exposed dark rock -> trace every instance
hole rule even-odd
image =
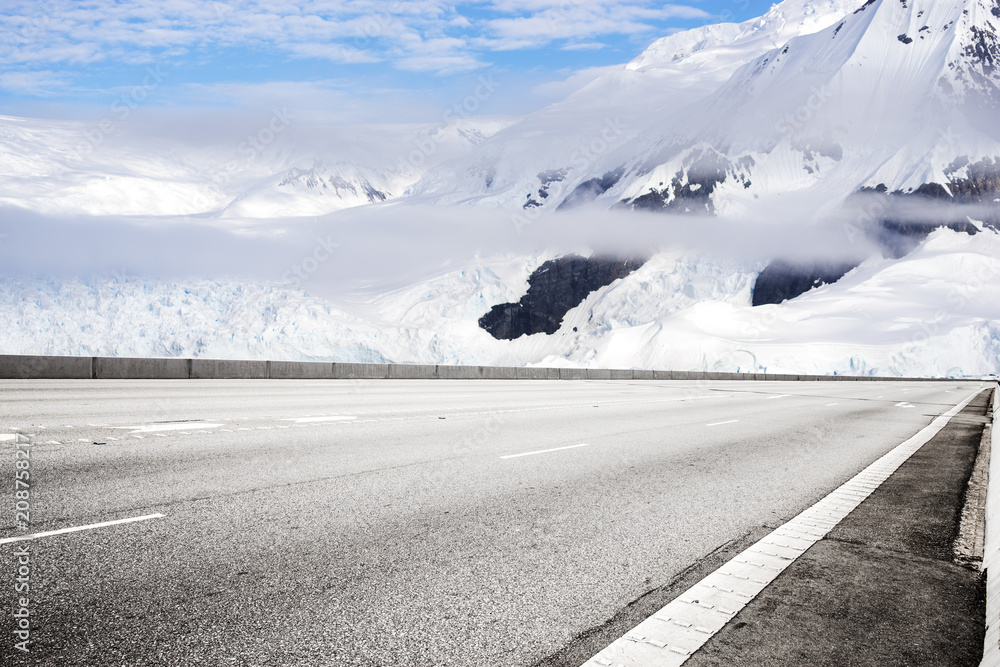
[[[947,184],[926,183],[910,192],[889,192],[884,184],[862,190],[861,194],[884,197],[873,219],[862,219],[871,217],[871,207],[863,205],[859,208],[859,231],[877,245],[884,256],[898,259],[910,253],[934,231],[942,227],[973,235],[980,230],[967,219],[969,211],[961,205],[977,205],[977,215],[985,225],[1000,230],[1000,205],[996,201],[1000,196],[1000,159],[988,158],[975,163],[962,156],[946,168],[945,173],[950,180]],[[753,291],[753,306],[771,304],[794,298],[820,285],[834,283],[859,264],[860,261],[795,264],[785,261],[774,261],[759,275]],[[934,220],[914,219],[908,211],[933,214]]]
[[[967,221],[956,221],[941,223],[918,222],[887,218],[880,221],[868,231],[868,236],[877,243],[885,257],[896,259],[904,257],[915,249],[934,231],[942,227],[947,227],[955,231],[974,235],[979,232],[976,227]]]
[[[804,170],[811,174],[821,170],[817,156],[823,156],[838,161],[843,160],[843,150],[841,146],[834,141],[818,140],[793,140],[791,143],[792,148],[799,151],[803,154],[803,166]]]
[[[715,207],[711,197],[718,185],[731,178],[740,183],[746,188],[750,186],[749,171],[756,164],[750,155],[732,161],[712,148],[693,152],[686,160],[686,167],[675,174],[668,186],[661,189],[653,188],[648,192],[626,203],[632,209],[678,213],[699,213],[715,214]]]
[[[549,194],[549,188],[552,183],[559,182],[565,179],[568,170],[564,168],[544,171],[537,174],[540,184],[537,195],[540,200],[548,199]],[[533,208],[542,206],[542,202],[535,199],[531,193],[528,193],[526,201],[521,208],[526,209]]]
[[[905,34],[901,34],[897,36],[897,39],[904,44],[911,44],[914,40]]]
[[[858,14],[866,10],[870,6],[874,4],[877,0],[867,0],[864,5],[862,5],[859,9],[855,10],[854,14]]]
[[[803,264],[794,264],[779,260],[772,263],[763,270],[756,280],[752,295],[752,305],[778,304],[801,295],[810,290],[821,285],[835,283],[861,262],[818,262]]]
[[[390,197],[389,193],[377,189],[366,179],[361,177],[354,183],[340,176],[333,174],[323,174],[327,169],[323,163],[319,163],[308,169],[290,168],[276,187],[301,186],[327,194],[332,190],[337,197],[344,197],[348,192],[352,195],[363,195],[372,203],[384,201]]]
[[[914,232],[906,232],[905,236],[918,238],[917,245],[933,230],[943,226],[959,231],[974,233],[977,229],[968,222],[969,211],[967,206],[975,206],[973,218],[1000,232],[1000,162],[1000,158],[986,158],[975,163],[963,156],[958,158],[943,171],[949,180],[946,184],[926,183],[909,192],[897,191],[888,194],[884,185],[874,188],[862,189],[861,193],[880,193],[888,197],[884,207],[885,211],[880,221],[882,227],[893,233],[902,233],[903,228],[912,227]],[[924,202],[928,205],[924,210],[933,211],[935,218],[932,222],[920,222],[907,220],[905,214],[896,213],[897,204],[917,205],[917,211]],[[885,249],[892,250],[898,247],[890,243]],[[877,231],[876,238],[881,238]]]
[[[994,120],[996,111],[1000,106],[1000,39],[991,23],[985,22],[981,25],[969,25],[971,36],[962,53],[962,59],[948,63],[956,79],[961,82],[966,90],[966,102],[987,112]],[[995,120],[987,121],[995,125]]]
[[[564,200],[557,208],[557,210],[567,210],[593,201],[617,184],[624,172],[623,167],[606,173],[602,177],[590,179],[579,184]]]
[[[961,156],[944,169],[944,174],[949,180],[945,183],[926,183],[913,190],[888,192],[884,184],[874,188],[862,188],[860,194],[876,193],[887,194],[889,198],[884,208],[890,211],[889,217],[893,217],[891,210],[897,203],[919,204],[925,202],[933,206],[936,216],[935,227],[967,221],[968,210],[959,206],[949,209],[948,205],[976,206],[974,217],[994,229],[1000,230],[1000,157],[985,158],[973,164],[966,156]]]
[[[495,306],[479,320],[479,325],[497,339],[513,340],[521,336],[539,333],[553,334],[558,330],[566,313],[579,304],[592,292],[630,274],[644,263],[644,259],[625,259],[607,256],[586,258],[576,255],[570,255],[545,262],[530,275],[528,292],[516,303],[506,303]]]

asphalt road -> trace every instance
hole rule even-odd
[[[14,650],[13,625],[0,636],[3,664],[148,665],[528,666],[539,663],[588,630],[601,626],[637,598],[672,581],[720,547],[789,520],[977,389],[979,383],[831,383],[520,381],[5,381],[0,384],[0,502],[5,502],[0,539],[158,513],[164,517],[0,545],[2,600],[15,600],[16,548],[30,547],[30,653]],[[16,441],[30,441],[30,528],[14,526]]]

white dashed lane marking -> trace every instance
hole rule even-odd
[[[522,453],[506,455],[499,458],[503,459],[509,459],[547,453],[579,448],[588,447],[590,444],[579,444],[576,445],[540,450]]]
[[[149,520],[163,517],[165,515],[159,514],[152,514],[138,517],[109,521],[93,524],[37,533],[16,537],[0,539],[0,544],[4,544],[30,540],[64,534],[123,524]]]
[[[895,448],[823,499],[734,558],[586,662],[584,667],[616,667],[623,665],[654,667],[673,667],[681,665],[727,624],[780,574],[810,547],[822,539],[850,513],[863,502],[907,460],[935,435],[979,394],[977,390],[912,437]]]
[[[283,421],[293,421],[297,424],[301,424],[323,422],[341,421],[358,419],[356,416],[337,415],[339,416],[332,416],[310,417],[286,419]]]
[[[776,395],[768,397],[768,401],[769,400],[784,398],[789,396],[791,395]]]
[[[162,431],[186,431],[194,429],[209,429],[221,427],[223,424],[215,423],[192,423],[186,422],[180,423],[152,424],[127,426],[117,426],[112,428],[123,430],[129,430],[135,433],[150,433]]]
[[[739,421],[738,419],[735,419],[731,420],[712,423],[707,424],[706,426],[711,427],[729,424],[735,423]]]

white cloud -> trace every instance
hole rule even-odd
[[[485,51],[537,48],[566,41],[565,49],[598,48],[602,36],[663,32],[668,19],[708,19],[706,12],[687,5],[659,4],[651,0],[476,0],[455,4],[437,0],[409,0],[387,3],[374,0],[236,0],[205,2],[194,0],[90,0],[84,4],[75,0],[9,0],[0,11],[0,32],[7,37],[0,45],[0,61],[9,67],[46,69],[56,63],[78,66],[104,62],[152,63],[196,53],[209,58],[219,50],[252,49],[293,58],[316,58],[342,64],[385,61],[402,70],[459,73],[486,66]]]
[[[242,83],[186,84],[182,90],[184,100],[200,109],[234,107],[252,112],[268,114],[274,108],[286,108],[295,115],[296,123],[304,125],[327,124],[347,124],[410,121],[434,121],[440,118],[440,109],[416,98],[412,92],[398,89],[370,88],[359,92],[354,82],[329,79],[317,81],[277,81],[258,83]],[[405,110],[406,115],[401,117],[400,110]]]
[[[560,50],[569,51],[601,50],[607,46],[601,42],[581,42],[579,43],[570,43],[561,47]]]
[[[530,90],[533,97],[540,98],[545,101],[561,99],[574,92],[603,75],[613,71],[622,69],[621,65],[588,68],[576,71],[566,78],[562,80],[546,82],[535,86]]]
[[[47,97],[52,96],[69,84],[66,74],[49,71],[29,71],[27,72],[0,72],[0,89],[18,93],[27,93],[41,97]]]
[[[586,0],[555,2],[544,0],[501,0],[494,5],[512,12],[522,11],[522,15],[495,18],[488,22],[487,39],[483,43],[491,48],[499,50],[521,49],[530,46],[538,48],[557,40],[580,40],[607,35],[633,35],[655,31],[654,22],[675,18],[694,19],[705,19],[711,16],[700,9],[678,5],[653,6],[649,3],[640,1]]]

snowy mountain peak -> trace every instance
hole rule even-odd
[[[701,27],[672,34],[656,41],[641,54],[626,65],[626,69],[635,70],[675,63],[696,53],[731,44],[743,33],[746,28],[745,24],[721,23]]]
[[[620,183],[604,195],[608,202],[623,201],[630,207],[705,212],[744,211],[758,199],[794,192],[812,191],[817,201],[834,204],[866,186],[907,193],[935,183],[948,192],[957,184],[948,170],[956,161],[990,167],[1000,152],[996,113],[1000,99],[999,9],[995,0],[969,0],[945,3],[928,0],[871,0],[816,33],[796,37],[743,65],[729,80],[650,146],[633,143],[621,151],[631,155]],[[772,9],[772,22],[785,8],[804,6],[787,2]]]
[[[703,26],[664,37],[655,42],[625,67],[636,71],[648,67],[665,66],[688,58],[698,53],[709,52],[700,59],[705,60],[719,57],[713,52],[721,47],[731,47],[751,57],[767,50],[781,46],[791,38],[816,32],[830,26],[858,7],[861,0],[787,0],[782,3],[774,5],[764,16],[740,24],[724,23]]]
[[[756,20],[747,22],[747,26],[738,39],[762,38],[771,40],[773,48],[778,48],[790,39],[798,36],[811,34],[823,30],[857,9],[864,0],[787,0],[772,6],[768,12]]]

